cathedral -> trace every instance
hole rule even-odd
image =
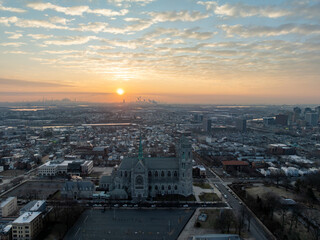
[[[141,201],[158,195],[177,194],[188,196],[193,193],[192,186],[192,159],[191,144],[184,138],[182,138],[177,149],[176,157],[156,158],[158,157],[145,158],[143,157],[141,140],[140,139],[139,154],[137,158],[124,158],[118,167],[114,169],[111,176],[103,176],[100,181],[100,187],[106,189],[111,198],[119,198],[124,199],[129,197],[137,201]]]

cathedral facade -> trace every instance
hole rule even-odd
[[[144,200],[157,195],[178,194],[188,196],[193,193],[192,186],[192,156],[191,145],[187,140],[183,138],[178,146],[176,157],[158,158],[144,158],[142,152],[142,146],[140,141],[139,154],[138,158],[125,158],[117,168],[115,168],[111,176],[105,176],[105,178],[101,180],[100,187],[107,189],[112,198],[124,198],[124,196],[130,197],[134,200]]]

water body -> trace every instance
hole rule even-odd
[[[22,111],[20,112],[24,111],[29,112],[33,112],[45,110],[45,108],[12,108],[9,110],[14,111]]]
[[[82,124],[82,126],[135,126],[138,124],[132,123],[98,123],[94,124]]]

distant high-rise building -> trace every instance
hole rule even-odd
[[[203,130],[208,133],[211,133],[212,124],[212,120],[209,118],[204,118],[203,121]]]
[[[194,113],[193,116],[194,121],[197,122],[202,122],[203,120],[203,115],[198,113]]]
[[[292,118],[293,122],[297,122],[300,118],[300,115],[302,111],[301,108],[297,107],[296,106],[293,110],[293,117]]]
[[[318,124],[318,113],[314,112],[308,112],[307,114],[306,112],[305,118],[306,122],[311,126],[317,126]]]
[[[318,114],[319,118],[320,116],[320,106],[319,106],[315,108],[315,110]]]
[[[274,125],[275,123],[275,118],[273,117],[263,117],[263,122],[264,126]]]
[[[245,132],[246,130],[246,126],[247,120],[245,119],[237,119],[236,124],[236,128],[240,131]]]
[[[304,115],[306,115],[308,113],[312,112],[312,109],[308,107],[304,109]]]
[[[301,108],[297,107],[293,107],[295,108],[293,109],[294,113],[301,114],[302,111]]]
[[[283,114],[280,114],[276,115],[275,123],[279,125],[286,126],[288,125],[288,115]]]

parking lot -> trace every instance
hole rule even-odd
[[[82,239],[91,240],[101,239],[110,240],[130,239],[135,240],[154,239],[165,240],[177,239],[177,238],[185,225],[193,214],[194,210],[188,209],[161,209],[119,209],[115,208],[110,210],[101,210],[93,209],[85,211],[67,234],[64,239],[71,240],[78,240]]]
[[[61,189],[63,185],[63,182],[55,181],[51,181],[47,180],[49,181],[28,181],[24,183],[16,188],[5,194],[4,197],[16,196],[17,198],[22,199],[47,199],[50,195],[55,193],[56,191]]]

